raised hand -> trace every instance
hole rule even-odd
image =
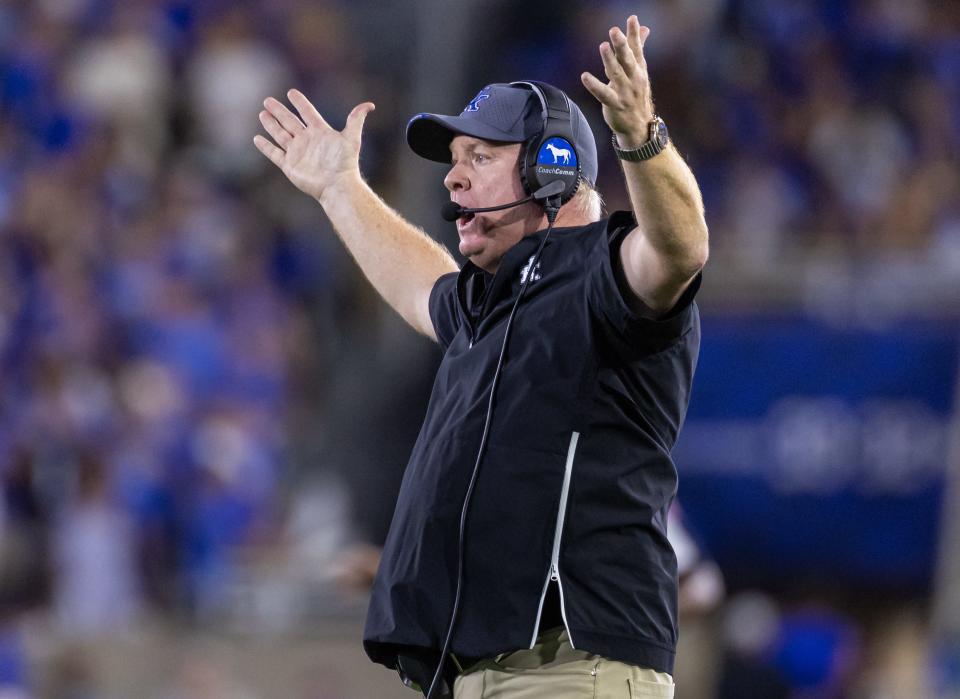
[[[316,199],[320,199],[329,186],[344,177],[359,173],[359,155],[362,129],[366,117],[376,106],[370,102],[361,103],[352,109],[341,132],[329,125],[313,105],[300,91],[293,89],[286,94],[297,111],[296,115],[272,96],[264,101],[265,110],[259,113],[260,122],[274,141],[258,134],[254,139],[255,146],[282,171],[295,186]]]
[[[648,140],[648,125],[655,115],[646,63],[643,53],[644,43],[650,32],[649,27],[641,26],[637,17],[633,15],[628,18],[626,35],[619,27],[612,27],[609,31],[610,41],[601,43],[599,49],[608,83],[604,83],[589,72],[584,72],[581,76],[582,84],[601,104],[604,119],[610,128],[620,137],[621,147],[636,147]]]

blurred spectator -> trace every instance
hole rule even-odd
[[[676,555],[679,583],[678,610],[681,616],[688,619],[710,613],[719,607],[725,597],[725,587],[722,573],[717,565],[697,542],[686,524],[681,506],[675,501],[668,513],[668,537]]]
[[[860,641],[854,622],[838,611],[822,605],[804,605],[785,614],[781,622],[780,639],[775,652],[775,662],[794,689],[794,696],[802,697],[807,696],[825,699],[839,699],[849,696],[854,675],[857,666]]]
[[[208,166],[222,176],[249,175],[261,166],[258,154],[249,147],[259,125],[250,117],[260,111],[263,99],[268,95],[283,96],[291,86],[292,74],[283,54],[268,43],[254,31],[255,14],[248,8],[238,6],[225,11],[223,15],[203,28],[200,43],[187,68],[189,111],[196,119],[196,141]]]
[[[98,679],[91,656],[81,644],[69,644],[51,660],[51,669],[43,684],[43,696],[52,699],[101,699],[106,695],[97,688]]]
[[[14,625],[9,625],[0,617],[0,699],[30,699],[26,652],[20,633]]]
[[[184,659],[171,686],[160,694],[158,699],[256,699],[258,695],[248,688],[228,669],[223,661],[209,652],[200,651],[192,657]]]
[[[88,39],[83,39],[65,66],[62,79],[65,96],[86,120],[111,124],[116,133],[115,166],[130,168],[140,173],[153,175],[169,142],[168,128],[173,80],[170,58],[156,38],[156,26],[159,22],[159,8],[141,2],[121,6],[107,20],[107,25]]]
[[[62,511],[53,529],[54,606],[62,632],[71,637],[100,636],[130,625],[142,604],[137,576],[134,532],[131,522],[117,501],[104,463],[99,453],[88,451],[81,454],[75,467],[77,476],[75,495]]]
[[[759,699],[791,699],[791,693],[787,678],[774,662],[773,656],[779,632],[780,614],[777,604],[770,596],[758,592],[740,593],[733,598],[725,611],[724,634],[727,650],[717,692],[718,699],[744,699],[748,697]]]
[[[8,617],[47,601],[48,560],[46,543],[48,523],[48,515],[38,496],[36,464],[31,454],[22,450],[16,450],[7,455],[7,461],[0,470],[0,498],[2,505],[3,522],[0,529],[0,625]]]

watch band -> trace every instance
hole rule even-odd
[[[658,154],[664,150],[668,142],[667,138],[661,139],[657,138],[658,129],[663,123],[659,117],[655,117],[650,123],[649,132],[650,136],[648,140],[637,148],[629,149],[623,149],[619,147],[616,134],[612,134],[611,139],[615,153],[619,159],[634,162],[641,162],[651,158]]]

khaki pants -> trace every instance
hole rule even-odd
[[[455,681],[453,699],[673,699],[674,685],[671,675],[610,660],[571,648],[566,630],[559,628],[542,634],[533,648],[499,656],[494,659],[481,661],[465,670]]]

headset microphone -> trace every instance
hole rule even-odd
[[[449,222],[455,221],[457,219],[467,211],[457,203],[452,201],[448,201],[443,204],[441,211],[441,215],[443,219]]]
[[[460,206],[458,203],[451,201],[446,202],[441,209],[441,215],[446,221],[453,222],[465,214],[495,211],[513,207],[531,201],[532,197],[528,196],[520,200],[506,204],[497,206],[477,208],[468,208]]]
[[[463,215],[470,213],[480,213],[500,210],[517,206],[530,201],[544,201],[561,193],[564,188],[564,182],[555,179],[529,196],[511,203],[491,207],[471,208],[463,207],[452,201],[448,201],[442,206],[441,215],[444,220],[451,222],[455,221]]]

